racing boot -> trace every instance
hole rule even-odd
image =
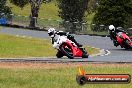
[[[120,44],[115,40],[113,41],[114,45],[115,47],[116,45],[116,47]]]
[[[83,45],[78,43],[74,38],[73,41],[78,47],[82,47]]]
[[[77,43],[76,43],[78,47],[82,47],[84,45]]]

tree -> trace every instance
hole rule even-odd
[[[98,4],[99,0],[89,0],[88,5],[88,9],[87,10],[88,14],[91,13],[95,12],[97,9],[99,5],[99,2]]]
[[[72,27],[71,25],[71,31],[74,32],[76,28],[76,27],[75,23],[78,22],[79,23],[84,22],[85,14],[86,9],[87,11],[88,1],[89,0],[58,0],[59,14],[59,15],[64,21],[63,25],[65,25],[65,23],[67,20],[70,24],[71,22]]]
[[[99,8],[97,9],[97,13],[95,15],[92,23],[99,25],[100,25],[102,24],[107,26],[108,25],[112,24],[116,26],[126,27],[126,26],[128,23],[128,18],[130,14],[130,13],[132,10],[132,6],[130,5],[129,5],[131,1],[132,0],[100,0],[99,4]]]
[[[6,1],[8,0],[0,0],[0,13],[5,13],[3,14],[7,15],[12,13],[10,7],[6,6]]]
[[[31,20],[30,21],[30,25],[29,26],[34,28],[36,25],[38,15],[41,4],[46,2],[46,0],[10,0],[10,2],[19,7],[22,8],[29,3],[30,3],[31,7],[31,12],[30,16]]]
[[[30,2],[27,0],[10,0],[10,2],[19,7],[22,8]]]
[[[31,12],[30,16],[31,18],[30,23],[30,27],[35,27],[35,24],[37,19],[40,6],[42,4],[42,0],[35,0],[37,1],[33,0],[29,0],[29,1],[31,5]]]
[[[131,1],[131,2],[128,3],[125,7],[125,8],[129,14],[130,14],[128,18],[128,22],[127,27],[132,27],[132,4],[132,0]]]

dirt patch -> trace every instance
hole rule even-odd
[[[27,63],[13,62],[0,62],[0,68],[36,68],[49,69],[63,68],[68,67],[76,67],[77,65],[78,64],[64,63],[29,63],[25,62]]]
[[[103,67],[108,66],[113,67],[117,66],[116,67],[132,66],[132,64],[97,64],[93,63],[95,64],[89,63],[29,63],[25,62],[27,63],[13,62],[0,62],[0,68],[29,68],[34,69],[35,68],[48,69],[52,69],[63,68],[70,67],[74,67],[85,66],[83,67],[87,66],[98,67]]]

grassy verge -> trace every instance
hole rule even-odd
[[[56,1],[52,1],[52,2],[45,4],[44,3],[42,4],[40,9],[39,12],[39,18],[50,19],[60,19],[58,15],[58,8],[56,4]],[[9,7],[10,6],[12,8],[12,12],[15,14],[25,16],[29,16],[31,11],[30,12],[31,8],[30,4],[27,5],[22,9],[16,6],[9,2],[9,0],[8,1],[7,3]]]
[[[88,46],[84,46],[86,50],[89,54],[89,55],[101,53],[99,51],[99,49]]]
[[[25,38],[21,37],[12,36],[10,35],[0,34],[0,57],[2,58],[6,57],[4,58],[8,57],[7,58],[24,57],[42,57],[55,56],[57,51],[53,48],[51,42],[49,40],[39,39],[33,39],[29,37],[23,37]],[[95,54],[99,52],[99,50],[94,48],[88,47],[86,47],[87,51],[91,54],[89,55]]]
[[[76,76],[78,72],[78,70],[76,66],[74,67],[70,66],[72,65],[64,64],[68,67],[63,68],[61,67],[53,69],[35,68],[0,68],[0,84],[1,88],[132,88],[132,83],[128,84],[87,84],[83,86],[79,86],[76,82]],[[116,65],[109,64],[105,65],[97,64],[88,64],[90,65],[85,65],[85,69],[88,74],[128,74],[132,75],[132,65],[128,65],[124,64]]]
[[[98,35],[102,36],[109,35],[107,31],[97,32],[90,30],[89,31],[88,29],[87,34],[92,35]]]
[[[54,0],[49,3],[45,4],[43,3],[40,8],[39,13],[39,18],[48,19],[57,20],[61,20],[61,19],[58,15],[59,8],[58,8],[56,0]],[[27,5],[22,9],[16,6],[9,2],[9,0],[8,0],[7,5],[12,8],[13,9],[11,9],[14,14],[24,16],[28,16],[29,17],[31,10],[30,12],[31,8],[30,4]],[[91,14],[89,14],[86,18],[87,22],[90,23],[91,23],[93,17],[95,13]]]
[[[37,24],[35,25],[42,27],[54,27],[58,29],[59,29],[60,26],[59,25],[62,19],[58,16],[58,13],[59,9],[56,3],[58,3],[54,0],[49,3],[45,4],[43,3],[41,6],[39,13],[39,19],[37,20]],[[30,23],[29,18],[31,8],[29,3],[28,5],[27,5],[22,9],[10,3],[9,0],[8,0],[7,4],[12,8],[12,12],[15,14],[17,14],[13,16],[13,21],[12,19],[13,24],[21,25],[24,26],[22,25],[26,26],[29,25],[29,21]],[[88,28],[84,31],[82,31],[82,33],[89,34],[104,35],[108,34],[105,32],[95,32],[91,31],[90,25],[88,25]],[[90,13],[92,14],[88,14],[88,16],[86,18],[87,23],[90,24],[91,24],[93,18],[95,14],[96,13]],[[22,16],[17,16],[17,15],[21,15]],[[26,16],[28,17],[25,17]]]
[[[38,39],[26,38],[13,36],[2,34],[0,34],[0,57],[39,57],[43,56],[48,57],[46,56],[51,56],[55,55],[56,50],[52,48],[52,46],[50,42],[51,41]]]

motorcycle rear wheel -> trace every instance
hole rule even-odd
[[[82,58],[88,58],[89,55],[88,54],[86,50],[84,49],[86,48],[79,48],[81,49],[83,53]]]
[[[125,42],[124,42],[126,46],[125,49],[132,49],[132,45],[131,47],[130,42],[129,40],[125,40]]]
[[[89,55],[88,54],[84,54],[83,53],[82,58],[88,58]]]

